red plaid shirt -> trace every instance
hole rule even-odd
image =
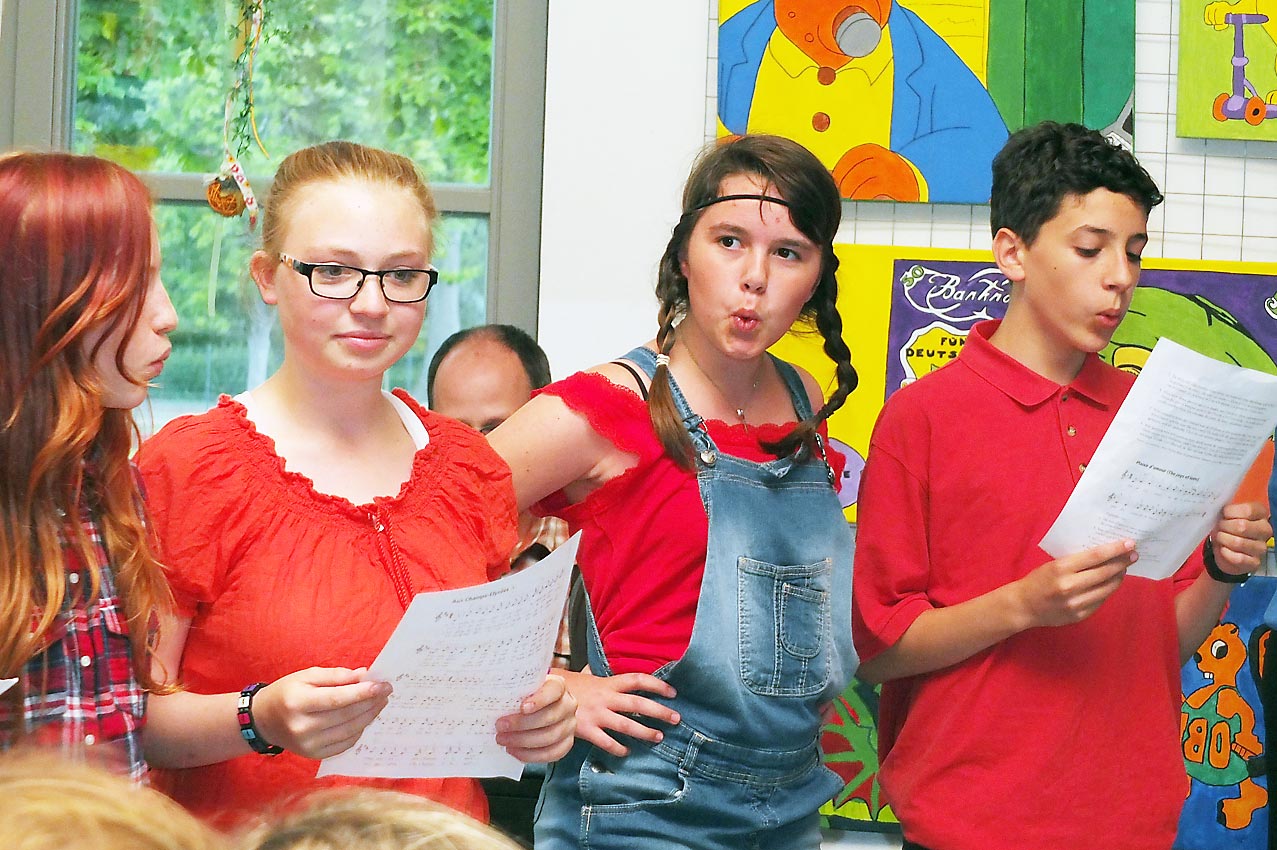
[[[92,580],[77,548],[64,539],[67,577],[66,600],[62,612],[45,637],[45,647],[27,662],[13,687],[0,698],[0,749],[6,749],[20,740],[58,748],[73,759],[96,761],[143,783],[148,770],[142,754],[140,738],[147,698],[134,673],[126,618],[96,522],[85,522],[100,576],[98,597],[89,603],[79,598]],[[23,735],[15,734],[17,712],[21,711]]]

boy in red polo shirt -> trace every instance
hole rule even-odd
[[[1134,380],[1098,358],[1126,311],[1138,280],[1149,212],[1163,197],[1132,155],[1082,126],[1045,123],[1015,133],[994,161],[991,215],[996,262],[1013,287],[1005,319],[977,324],[954,363],[892,394],[875,428],[861,484],[852,627],[862,662],[860,678],[884,683],[880,709],[881,784],[905,831],[906,848],[1071,850],[1101,845],[1133,850],[1170,848],[1186,788],[1178,725],[1181,664],[1217,621],[1234,581],[1259,567],[1271,529],[1265,504],[1227,506],[1211,534],[1208,572],[1199,553],[1164,582],[1124,576],[1138,556],[1133,541],[1121,541],[1053,560],[1037,546],[1070,494]]]

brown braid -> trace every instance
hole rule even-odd
[[[690,471],[694,469],[693,446],[675,402],[668,378],[669,370],[667,365],[657,364],[648,398],[648,408],[651,421],[666,454],[681,467]],[[660,328],[657,336],[658,352],[668,355],[672,349],[676,333],[674,321],[678,311],[672,305],[665,305],[660,312]]]
[[[822,275],[822,281],[808,306],[815,313],[812,317],[824,341],[823,351],[835,363],[837,384],[835,390],[826,403],[810,417],[779,441],[763,446],[779,456],[787,455],[805,444],[811,452],[816,453],[815,438],[819,424],[839,409],[858,384],[858,375],[851,362],[851,352],[842,335],[843,323],[837,308],[837,291],[836,282],[826,288]],[[832,281],[838,265],[837,257],[832,255],[832,267],[827,277]]]
[[[682,274],[680,258],[698,218],[698,214],[685,214],[676,226],[659,265],[656,292],[659,303],[657,344],[659,353],[669,355],[675,342],[677,322],[687,309],[687,278]],[[690,471],[694,470],[693,447],[675,403],[669,384],[667,366],[657,365],[648,398],[649,417],[666,454],[681,467]]]

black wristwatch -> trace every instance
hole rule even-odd
[[[1215,558],[1212,541],[1208,535],[1203,544],[1202,553],[1206,572],[1213,581],[1228,584],[1241,584],[1251,577],[1250,573],[1234,574],[1223,571],[1219,567]]]

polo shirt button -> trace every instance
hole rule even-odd
[[[92,660],[91,656],[87,655],[83,655],[80,659],[80,665],[87,668],[92,664]]]
[[[68,581],[72,584],[78,584],[80,577],[78,573],[73,572],[68,574]]]
[[[1084,463],[1080,463],[1078,467],[1079,468],[1079,472],[1084,472],[1086,468],[1087,465]]]
[[[1061,399],[1062,402],[1066,402],[1068,401],[1070,397],[1069,393],[1066,392],[1062,394]]]
[[[84,740],[85,744],[91,746],[95,744],[96,740],[95,735],[91,734],[86,735]]]
[[[823,86],[828,86],[833,84],[837,78],[837,72],[831,67],[827,66],[823,66],[818,69],[817,76],[818,83]]]
[[[1077,432],[1075,426],[1068,426],[1067,431],[1067,435],[1071,437],[1076,436]]]
[[[823,133],[828,130],[831,124],[830,116],[826,113],[822,112],[818,112],[813,115],[812,122],[812,126],[815,131]]]

